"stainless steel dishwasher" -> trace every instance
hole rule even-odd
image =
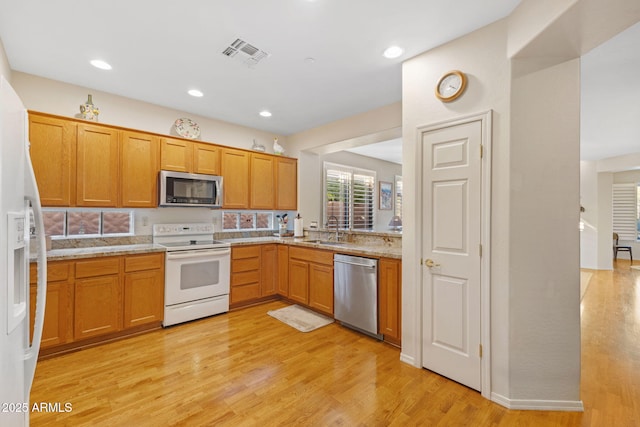
[[[334,317],[344,325],[379,339],[384,337],[378,333],[377,260],[349,255],[334,254]]]

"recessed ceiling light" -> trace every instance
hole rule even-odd
[[[269,111],[265,110],[262,111],[258,114],[263,117],[271,117],[272,115],[273,114]]]
[[[195,89],[192,89],[188,91],[188,94],[194,97],[201,97],[205,94],[199,90]]]
[[[90,61],[91,65],[92,65],[97,68],[104,70],[111,70],[112,68],[112,66],[106,62],[101,60],[96,59]]]
[[[396,58],[402,55],[404,51],[401,47],[396,46],[392,46],[388,48],[383,52],[383,56],[390,59]]]

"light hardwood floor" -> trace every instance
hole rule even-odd
[[[479,393],[430,372],[409,366],[399,361],[399,350],[334,324],[306,334],[301,333],[268,316],[266,311],[285,306],[283,302],[273,302],[185,324],[39,362],[30,402],[71,403],[73,411],[64,413],[31,413],[32,426],[56,425],[155,426],[173,425],[206,426],[213,425],[250,426],[300,425],[311,426],[461,425],[466,426],[640,426],[640,270],[630,270],[628,261],[620,260],[614,272],[596,271],[582,301],[582,397],[586,412],[510,411],[481,397]]]

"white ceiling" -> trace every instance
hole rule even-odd
[[[509,15],[520,0],[255,0],[194,0],[72,1],[0,0],[0,34],[12,69],[185,111],[283,135],[291,134],[401,100],[401,62],[409,58]],[[239,59],[222,55],[222,51],[238,37],[271,55],[251,68]],[[391,60],[383,57],[381,52],[393,43],[405,48],[404,56]],[[114,67],[108,72],[93,68],[88,61],[95,58],[105,60]],[[191,88],[202,90],[204,97],[195,99],[186,93]],[[274,115],[263,119],[257,113],[265,108]]]
[[[594,160],[640,152],[640,22],[631,27],[583,56],[581,63],[581,160]]]
[[[409,58],[508,15],[520,0],[311,0],[184,0],[180,2],[165,0],[105,1],[101,2],[0,0],[0,34],[12,69],[185,111],[283,135],[291,134],[398,101],[401,97],[401,62]],[[640,151],[640,85],[637,77],[640,73],[640,23],[584,56],[582,70],[582,103],[581,158],[592,160]],[[221,52],[239,37],[270,55],[250,67],[238,55],[234,58],[225,57]],[[406,53],[392,61],[381,56],[381,52],[392,43],[404,47]],[[401,148],[391,155],[388,148],[398,143],[382,143],[383,154],[360,150],[362,154],[389,159],[400,156]],[[94,58],[106,60],[114,67],[111,71],[99,70],[88,64]],[[205,93],[203,98],[190,97],[186,92],[194,87]],[[274,115],[265,119],[257,114],[265,108]]]
[[[353,153],[388,161],[393,163],[402,164],[402,137],[390,140],[361,146],[345,150]]]

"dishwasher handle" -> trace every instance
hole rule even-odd
[[[340,263],[345,264],[352,265],[369,268],[375,269],[377,265],[373,264],[365,264],[354,262],[345,261],[341,260],[334,260],[334,263]]]

